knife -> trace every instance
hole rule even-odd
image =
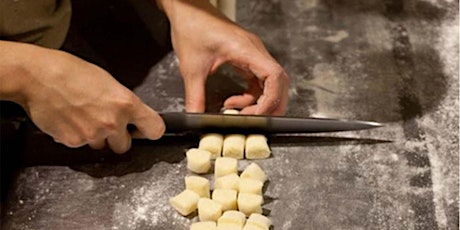
[[[226,114],[195,113],[169,112],[160,114],[166,125],[166,133],[174,133],[197,132],[204,133],[208,132],[231,133],[263,133],[267,134],[296,133],[308,133],[331,132],[357,130],[376,128],[383,125],[377,122],[367,121],[346,120],[338,119],[314,118],[284,117],[278,116],[250,115]]]

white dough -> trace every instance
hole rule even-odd
[[[188,215],[193,212],[197,209],[197,204],[200,198],[200,196],[196,193],[190,190],[184,190],[184,191],[174,197],[170,198],[169,202],[173,208],[177,210],[180,214],[184,216]]]
[[[198,202],[198,212],[199,220],[202,221],[217,221],[217,220],[222,214],[222,205],[219,203],[208,198],[200,198]]]
[[[188,176],[186,177],[185,178],[185,185],[186,189],[196,192],[200,197],[205,197],[209,198],[210,196],[210,184],[209,180],[203,177],[197,176]]]
[[[263,183],[260,181],[255,179],[249,178],[241,178],[239,182],[239,192],[244,193],[250,193],[259,195],[263,195],[262,194]]]
[[[222,206],[222,211],[232,210],[236,210],[237,208],[237,191],[229,189],[215,189],[212,194],[212,200],[217,202],[221,204]]]
[[[238,114],[241,113],[237,110],[233,109],[226,109],[228,110],[224,110],[223,114]]]
[[[249,178],[258,180],[262,182],[265,182],[267,178],[266,174],[265,173],[260,167],[260,166],[255,163],[252,163],[244,169],[240,176],[240,178]]]
[[[236,224],[232,223],[221,223],[223,224],[218,224],[217,226],[217,230],[242,230],[242,227]]]
[[[212,221],[205,221],[201,222],[193,223],[190,228],[190,230],[215,230],[217,229],[216,222]]]
[[[229,157],[237,159],[242,159],[244,158],[244,154],[245,144],[246,139],[245,135],[239,134],[229,134],[224,137],[223,146],[222,156],[227,157]]]
[[[214,184],[214,189],[232,189],[236,191],[239,191],[239,183],[240,179],[238,175],[235,173],[227,175],[215,179]]]
[[[256,225],[252,223],[247,223],[243,228],[242,230],[269,230],[269,228],[264,228],[260,226]]]
[[[248,159],[264,159],[269,157],[271,152],[269,147],[267,143],[267,139],[264,135],[260,134],[251,134],[246,137],[245,150],[245,157]]]
[[[229,211],[225,211],[221,217],[217,220],[218,225],[228,224],[232,224],[240,227],[241,228],[243,227],[246,221],[246,217],[244,213],[238,211],[232,210],[227,210]]]
[[[243,213],[247,216],[248,216],[253,213],[257,213],[261,214],[262,212],[263,197],[260,195],[253,194],[249,193],[239,193],[237,203],[239,211]]]
[[[208,133],[210,134],[205,134],[201,136],[198,149],[208,150],[211,154],[211,159],[216,159],[216,158],[221,156],[223,141],[224,138],[222,134],[214,133]]]
[[[251,224],[259,226],[265,229],[270,229],[268,228],[272,225],[272,221],[267,217],[260,214],[254,213],[250,215],[247,221],[247,224]]]
[[[209,170],[211,166],[211,153],[205,150],[204,150],[193,148],[188,150],[186,154],[187,158],[187,168],[191,171],[197,173],[207,173]]]
[[[225,157],[220,157],[222,158],[217,158],[215,161],[215,166],[214,170],[215,178],[216,179],[223,176],[231,174],[237,174],[238,172],[238,162],[236,159]]]

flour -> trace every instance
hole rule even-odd
[[[168,203],[170,197],[172,197],[176,191],[182,189],[178,184],[183,183],[176,178],[181,178],[180,173],[181,164],[168,166],[166,163],[160,163],[156,168],[168,167],[168,173],[159,178],[152,175],[151,180],[147,181],[141,186],[133,189],[129,196],[124,201],[116,203],[114,208],[113,217],[112,215],[114,225],[110,228],[113,230],[158,229],[162,226],[166,226],[172,223],[183,226],[187,226],[189,221],[188,219],[178,215],[175,212]],[[151,174],[155,174],[155,170],[152,170]],[[176,168],[170,168],[171,166]]]

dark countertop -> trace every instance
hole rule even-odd
[[[269,140],[273,153],[272,158],[256,161],[267,173],[269,181],[266,187],[264,211],[273,221],[275,229],[458,229],[458,108],[458,2],[418,0],[394,1],[360,1],[316,0],[275,1],[239,1],[237,18],[239,23],[260,35],[272,53],[286,69],[292,79],[289,115],[371,120],[385,123],[384,127],[372,130],[309,135],[271,136]],[[105,151],[93,151],[87,148],[69,149],[54,143],[46,136],[33,131],[33,126],[25,124],[23,165],[15,178],[7,204],[2,206],[2,229],[123,229],[186,229],[196,217],[185,218],[176,213],[166,202],[184,188],[183,178],[187,173],[184,156],[185,150],[198,144],[198,136],[165,137],[158,141],[136,141],[131,151],[121,157]],[[183,90],[177,60],[173,53],[169,53],[150,69],[146,78],[134,90],[147,104],[159,111],[180,111],[184,109]],[[223,68],[208,81],[208,110],[219,111],[223,99],[242,90],[242,86],[228,68]],[[240,170],[252,161],[244,160],[240,162]]]

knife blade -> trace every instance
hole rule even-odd
[[[375,128],[383,126],[379,123],[370,121],[344,120],[340,119],[314,118],[286,117],[276,116],[252,115],[222,114],[196,113],[168,112],[160,114],[166,125],[166,133],[200,132],[201,133],[209,132],[230,133],[263,133],[267,134],[298,133],[308,133],[331,132],[358,130]]]

